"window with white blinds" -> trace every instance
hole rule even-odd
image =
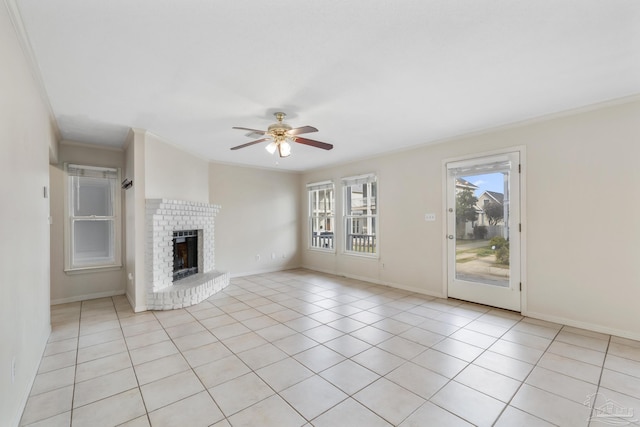
[[[309,199],[309,228],[310,232],[309,241],[309,247],[317,249],[334,251],[335,246],[334,241],[335,223],[335,191],[333,182],[328,181],[307,184],[307,188]]]
[[[358,176],[343,178],[342,182],[344,190],[344,224],[345,252],[349,252],[367,255],[377,255],[379,251],[377,237],[377,219],[378,215],[377,204],[377,178],[375,174],[368,174]]]
[[[65,164],[65,171],[65,214],[66,218],[65,231],[65,271],[121,266],[120,249],[120,203],[119,170],[115,168],[96,167],[73,164]]]

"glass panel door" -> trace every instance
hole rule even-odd
[[[447,208],[448,296],[480,303],[520,311],[520,276],[519,261],[520,257],[519,218],[519,152],[501,155],[447,163]]]

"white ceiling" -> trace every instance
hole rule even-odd
[[[441,140],[557,112],[640,93],[640,1],[634,0],[270,0],[12,0],[17,4],[53,110],[64,139],[121,147],[129,127],[147,129],[170,143],[210,160],[296,171],[306,170]],[[307,137],[334,144],[332,152],[296,144],[290,157],[283,160],[268,154],[261,144],[231,152],[229,148],[252,141],[234,126],[264,129],[275,121],[273,111],[286,111],[291,126],[313,125],[320,131]]]

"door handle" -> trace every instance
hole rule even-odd
[[[448,235],[447,238],[450,239],[454,239],[454,236],[452,235]]]

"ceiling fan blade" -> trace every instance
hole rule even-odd
[[[231,150],[235,150],[243,148],[249,146],[265,141],[269,139],[270,138],[264,138],[256,140],[234,147],[231,148]]]
[[[232,127],[232,129],[236,129],[249,131],[252,133],[256,133],[261,135],[265,135],[267,133],[266,131],[254,129],[242,127]]]
[[[317,132],[318,130],[317,128],[310,126],[304,126],[292,129],[286,132],[289,135],[297,135],[306,133]]]
[[[309,139],[300,137],[296,137],[295,136],[294,141],[295,142],[319,148],[326,150],[330,150],[334,147],[332,146],[334,145],[326,143]]]

